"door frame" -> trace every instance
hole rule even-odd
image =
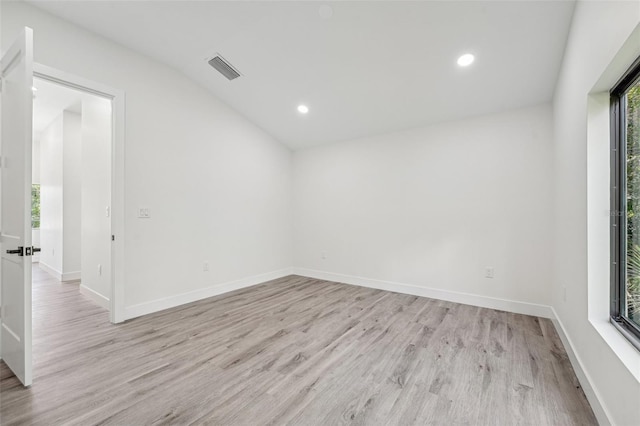
[[[119,323],[125,321],[124,310],[124,272],[125,246],[124,241],[125,195],[124,164],[125,132],[125,92],[57,69],[34,62],[33,70],[34,78],[38,78],[64,86],[112,100],[112,129],[111,152],[111,182],[110,223],[112,239],[111,250],[111,293],[109,299],[110,323]]]

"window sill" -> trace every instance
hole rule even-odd
[[[613,351],[633,376],[640,384],[640,351],[634,347],[632,343],[607,319],[595,319],[591,318],[590,322],[606,343]]]
[[[637,335],[636,335],[629,329],[631,326],[625,323],[621,323],[616,321],[612,318],[610,318],[610,322],[632,345],[640,352],[640,340]]]

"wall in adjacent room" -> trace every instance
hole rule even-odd
[[[79,279],[81,268],[81,118],[80,114],[64,110],[64,142],[62,171],[63,175],[63,273],[71,279]]]
[[[82,185],[82,287],[89,290],[105,304],[110,300],[111,294],[110,280],[111,276],[111,238],[110,198],[111,194],[111,128],[112,124],[111,115],[111,101],[97,96],[84,96],[82,104],[82,164],[81,169]]]
[[[46,248],[40,255],[40,264],[61,274],[62,268],[62,161],[63,125],[62,114],[55,121],[44,130],[40,139],[40,154],[45,161],[41,162],[40,178],[41,184],[41,245]]]
[[[80,177],[78,173],[80,164],[80,115],[69,111],[63,111],[43,132],[40,138],[40,173],[41,195],[41,236],[40,244],[43,249],[40,255],[40,265],[54,274],[58,279],[65,280],[80,279]]]
[[[40,184],[40,140],[38,135],[36,138],[35,136],[33,141],[32,162],[32,184]],[[38,228],[36,229],[32,229],[32,245],[35,247],[41,247],[40,234],[40,229]],[[33,256],[33,262],[39,262],[40,258],[40,254],[36,252]]]

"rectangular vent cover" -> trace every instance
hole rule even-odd
[[[223,58],[218,54],[208,61],[209,65],[210,65],[224,76],[229,80],[233,80],[241,76],[241,74]]]

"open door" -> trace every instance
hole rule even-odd
[[[0,272],[1,276],[0,287],[1,319],[0,334],[0,354],[3,360],[25,386],[32,385],[32,320],[31,255],[33,251],[31,236],[32,132],[33,86],[33,34],[31,28],[25,28],[23,32],[1,59],[0,66],[1,131],[0,148],[1,161],[0,194],[0,241],[1,257]]]

